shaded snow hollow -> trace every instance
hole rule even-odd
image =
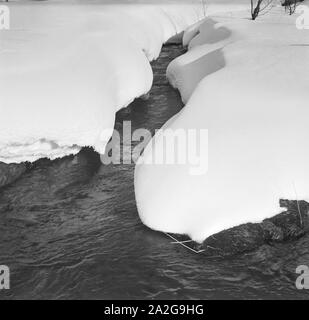
[[[309,134],[308,120],[309,116],[309,61],[308,30],[298,30],[295,25],[297,15],[291,16],[286,15],[283,8],[277,7],[270,12],[254,21],[248,20],[249,12],[243,12],[215,15],[188,29],[183,38],[184,44],[188,45],[189,51],[171,62],[167,70],[167,76],[171,84],[180,91],[183,100],[186,104],[183,110],[166,123],[163,129],[207,129],[209,134],[208,149],[201,149],[210,164],[207,174],[197,175],[190,175],[190,165],[152,164],[145,163],[156,152],[162,150],[166,136],[165,131],[150,142],[136,167],[135,176],[136,199],[140,218],[150,228],[161,231],[188,235],[196,241],[201,242],[209,236],[222,230],[248,222],[259,222],[280,212],[278,199],[303,200],[309,201],[309,152],[307,145]],[[167,153],[175,151],[166,149]]]

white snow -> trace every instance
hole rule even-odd
[[[288,16],[281,7],[276,7],[269,13],[253,21],[249,20],[249,15],[247,11],[213,15],[203,23],[199,23],[184,34],[184,43],[189,45],[189,51],[171,63],[166,74],[172,85],[179,89],[186,106],[164,126],[164,129],[208,129],[209,137],[208,157],[209,169],[205,175],[190,175],[190,165],[147,164],[142,162],[150,157],[150,153],[161,148],[164,141],[164,132],[154,139],[147,147],[136,168],[135,179],[136,199],[141,220],[152,229],[168,232],[186,234],[196,241],[202,241],[209,236],[224,229],[248,222],[257,222],[281,212],[279,208],[279,198],[290,199],[309,200],[309,151],[307,147],[309,135],[309,35],[308,30],[299,31],[295,26],[296,15]],[[166,150],[167,154],[175,150]]]
[[[151,88],[153,76],[149,61],[156,58],[160,52],[162,44],[175,34],[180,32],[201,19],[203,12],[200,4],[157,4],[113,4],[107,5],[99,1],[70,1],[50,1],[40,2],[18,2],[8,3],[11,13],[11,30],[0,30],[0,161],[7,163],[27,161],[34,161],[41,157],[55,158],[78,152],[82,146],[91,146],[102,154],[113,130],[116,111],[126,106],[135,98],[147,93]]]

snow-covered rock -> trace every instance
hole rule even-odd
[[[170,64],[167,75],[173,85],[180,90],[183,100],[187,103],[183,110],[168,122],[163,129],[207,129],[209,134],[208,149],[208,173],[199,175],[190,175],[190,164],[144,164],[151,153],[161,149],[164,142],[164,131],[150,142],[136,167],[135,178],[136,200],[141,220],[152,229],[175,233],[187,234],[193,239],[200,242],[216,232],[247,222],[258,222],[279,212],[279,199],[309,200],[309,152],[307,145],[309,134],[308,120],[309,116],[309,62],[308,31],[299,31],[295,26],[295,16],[288,17],[280,7],[273,9],[269,14],[252,21],[248,19],[248,12],[215,16],[185,33],[184,38],[190,50]],[[167,149],[166,154],[173,153],[173,149]]]

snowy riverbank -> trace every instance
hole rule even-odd
[[[248,20],[250,16],[248,11],[216,15],[197,25],[184,35],[184,42],[189,45],[189,51],[171,63],[168,68],[167,75],[172,85],[179,89],[186,105],[184,109],[164,126],[164,129],[207,129],[209,133],[209,144],[208,153],[209,169],[206,175],[191,176],[189,165],[181,165],[143,164],[142,158],[136,168],[135,177],[136,198],[140,216],[143,222],[152,229],[181,234],[187,234],[193,239],[200,242],[209,236],[222,230],[248,222],[259,222],[282,211],[279,207],[279,199],[308,200],[309,180],[307,165],[309,158],[309,153],[306,147],[308,136],[309,64],[308,30],[298,30],[295,25],[296,15],[288,16],[279,5],[266,15],[260,17],[255,21]],[[161,150],[166,136],[162,134],[154,140],[154,148],[147,146],[144,159],[151,156],[151,152]]]
[[[11,19],[11,29],[0,32],[0,112],[0,162],[9,163],[31,162],[44,157],[53,159],[70,154],[75,154],[84,146],[90,146],[100,153],[104,153],[106,144],[113,130],[116,111],[126,106],[135,98],[147,93],[151,88],[153,76],[149,61],[158,57],[163,43],[203,17],[203,10],[201,4],[165,5],[153,5],[134,4],[108,5],[94,1],[87,3],[80,1],[74,1],[68,4],[64,1],[49,1],[45,2],[25,2],[9,3]]]
[[[13,181],[24,171],[26,161],[33,162],[41,158],[54,159],[79,152],[83,146],[91,146],[103,154],[113,128],[116,111],[126,106],[135,98],[148,92],[151,86],[153,77],[149,62],[158,57],[163,43],[204,17],[204,9],[199,1],[190,1],[149,4],[141,2],[137,4],[125,4],[120,1],[116,4],[108,4],[104,1],[63,1],[52,0],[44,2],[9,1],[11,29],[0,32],[0,141],[1,187]],[[206,13],[226,11],[230,9],[239,10],[243,7],[238,4],[226,5],[225,0],[207,5]],[[20,163],[19,170],[17,165],[5,165],[12,163]]]

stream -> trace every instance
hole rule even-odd
[[[215,299],[270,298],[277,299],[290,298],[309,299],[309,292],[295,289],[295,281],[298,276],[295,272],[296,266],[309,263],[309,234],[293,242],[266,244],[251,252],[226,258],[213,258],[193,253],[176,244],[164,234],[150,230],[141,223],[138,216],[135,201],[133,180],[135,164],[103,165],[98,154],[89,149],[83,149],[78,155],[53,161],[41,159],[18,180],[9,186],[0,190],[0,264],[9,265],[11,273],[11,290],[0,290],[0,299]],[[171,44],[164,46],[159,58],[152,63],[154,74],[154,83],[148,99],[136,99],[131,105],[117,113],[115,127],[121,132],[123,121],[132,120],[132,129],[147,128],[152,132],[160,127],[183,107],[179,94],[168,83],[165,77],[165,71],[169,62],[184,52],[180,45]]]

